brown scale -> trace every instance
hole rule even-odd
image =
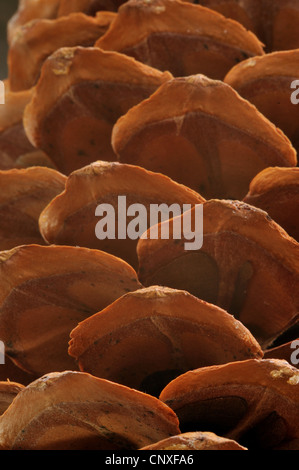
[[[123,294],[141,287],[134,270],[120,259],[99,251],[76,247],[68,247],[25,245],[1,253],[0,276],[2,280],[0,292],[0,321],[1,339],[5,345],[5,353],[20,367],[31,374],[39,375],[53,371],[72,370],[77,368],[74,361],[67,353],[70,332],[80,321],[104,308]]]
[[[64,16],[57,19],[37,19],[19,28],[10,45],[8,56],[8,66],[10,87],[12,91],[19,91],[31,88],[35,85],[39,78],[42,65],[46,58],[58,49],[62,47],[82,46],[87,47],[92,46],[97,39],[106,32],[114,15],[109,15],[100,13],[94,18],[81,13],[75,13],[68,16]]]
[[[184,237],[180,240],[174,240],[170,231],[169,240],[140,238],[137,248],[139,262],[139,278],[144,286],[158,284],[188,291],[197,297],[219,306],[235,316],[251,331],[264,349],[298,321],[298,299],[297,288],[299,277],[299,244],[291,237],[263,211],[254,207],[237,201],[211,200],[203,203],[203,247],[196,251],[186,251]],[[195,212],[192,208],[191,215],[194,219]]]
[[[268,166],[282,166],[289,167],[296,166],[297,155],[288,138],[248,102],[242,98],[228,85],[220,81],[212,80],[202,75],[195,75],[188,77],[172,79],[165,83],[148,99],[131,109],[115,123],[112,134],[112,146],[120,162],[138,165],[152,171],[160,172],[200,193],[206,198],[219,198],[242,199],[248,191],[250,181],[255,175]]]
[[[111,134],[112,128],[118,118],[130,108],[146,98],[152,93],[164,82],[173,77],[167,72],[163,73],[157,70],[139,63],[133,59],[115,52],[108,52],[95,48],[73,47],[75,48],[63,48],[57,51],[44,62],[41,77],[33,92],[33,96],[25,111],[24,124],[27,135],[33,145],[44,150],[53,160],[62,173],[67,174],[97,160],[115,161],[116,158],[111,146]]]
[[[209,367],[190,371],[176,378],[166,386],[160,395],[160,399],[175,411],[179,419],[181,432],[192,432],[204,429],[235,441],[251,450],[256,449],[271,450],[299,450],[299,410],[298,406],[299,388],[299,371],[285,361],[270,359],[250,360]]]
[[[251,182],[248,193],[244,199],[246,203],[259,208],[268,213],[270,217],[282,227],[288,234],[299,242],[299,222],[298,218],[299,208],[299,168],[289,168],[269,167],[257,175]]]
[[[53,198],[63,191],[65,187],[66,177],[54,170],[48,168],[36,167],[25,169],[19,169],[0,171],[0,216],[1,220],[0,233],[0,251],[8,250],[17,246],[31,243],[44,244],[44,241],[40,233],[38,222],[40,214],[43,210]]]
[[[299,0],[204,0],[197,0],[193,3],[199,3],[199,4],[212,9],[243,24],[246,28],[254,32],[258,37],[266,46],[267,51],[297,49],[299,46],[299,34],[298,30],[299,10]]]
[[[32,89],[19,92],[11,92],[8,80],[4,80],[5,94],[5,105],[0,105],[0,170],[7,170],[15,168],[25,168],[33,166],[44,166],[52,168],[55,166],[48,156],[42,151],[34,147],[29,141],[24,129],[23,120],[24,109],[30,101],[32,96]]]
[[[297,152],[299,148],[299,129],[298,125],[299,117],[299,107],[296,103],[297,95],[296,89],[291,87],[294,81],[298,80],[299,72],[298,62],[299,58],[299,50],[293,50],[289,51],[282,51],[266,54],[262,58],[256,57],[250,60],[246,60],[231,69],[226,76],[224,81],[235,89],[242,97],[250,102],[267,118],[287,135]],[[292,102],[292,95],[294,91],[295,102]]]
[[[13,450],[135,450],[158,441],[180,433],[177,417],[171,409],[159,400],[153,397],[123,386],[79,372],[66,371],[66,372],[48,374],[35,381],[21,391],[5,414],[0,419],[0,449]]]
[[[246,448],[238,444],[236,441],[218,436],[214,433],[196,431],[198,432],[188,432],[175,436],[145,447],[139,450],[156,451],[154,450],[173,451],[180,450],[184,451],[189,450],[189,451],[200,450],[247,450]],[[186,457],[186,458],[188,462],[188,457]]]
[[[76,13],[81,12],[91,16],[96,16],[98,12],[104,17],[113,19],[114,14],[111,12],[116,12],[119,6],[124,1],[120,0],[58,0],[20,0],[17,11],[15,13],[8,22],[7,30],[8,34],[8,42],[11,43],[15,35],[18,31],[20,27],[31,22],[38,19],[53,20],[62,16],[68,16],[72,13]]]
[[[82,246],[102,250],[124,259],[137,270],[138,262],[136,251],[137,239],[131,239],[127,232],[129,223],[134,220],[134,216],[126,216],[126,212],[132,204],[142,204],[146,211],[145,219],[143,219],[146,224],[145,231],[150,225],[150,210],[151,204],[165,204],[169,206],[177,204],[181,214],[183,209],[183,204],[190,204],[190,208],[205,201],[200,195],[186,187],[175,182],[163,175],[147,171],[139,167],[111,162],[103,162],[99,161],[72,173],[67,180],[65,192],[58,197],[53,199],[40,216],[39,223],[40,231],[45,241],[51,244]],[[101,219],[95,216],[96,207],[101,204],[110,204],[115,211],[111,221],[115,226],[115,239],[111,239],[111,235],[104,239],[97,238],[95,231],[96,225]],[[125,197],[124,207],[119,206],[118,196]],[[119,235],[119,224],[126,230],[124,236]],[[118,222],[118,217],[122,217],[120,224]]]
[[[257,342],[243,325],[222,309],[198,299],[187,292],[158,286],[153,286],[125,295],[102,311],[88,318],[71,332],[69,354],[76,359],[82,371],[158,396],[165,385],[178,375],[195,368],[253,358],[260,358],[264,355]]]
[[[106,33],[94,45],[105,50],[113,50],[127,54],[146,64],[164,71],[168,70],[175,76],[186,76],[197,73],[201,73],[215,79],[223,79],[226,73],[232,66],[248,57],[264,54],[262,45],[253,33],[249,32],[241,25],[228,19],[212,10],[188,3],[175,0],[152,0],[148,1],[130,0],[119,8],[117,16]]]

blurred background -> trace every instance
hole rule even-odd
[[[7,50],[6,31],[7,23],[10,18],[15,12],[17,9],[18,4],[18,0],[0,0],[0,80],[7,78]]]

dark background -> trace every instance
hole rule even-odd
[[[7,51],[6,30],[7,22],[12,15],[14,14],[17,9],[18,4],[18,0],[0,0],[0,80],[7,78]]]

